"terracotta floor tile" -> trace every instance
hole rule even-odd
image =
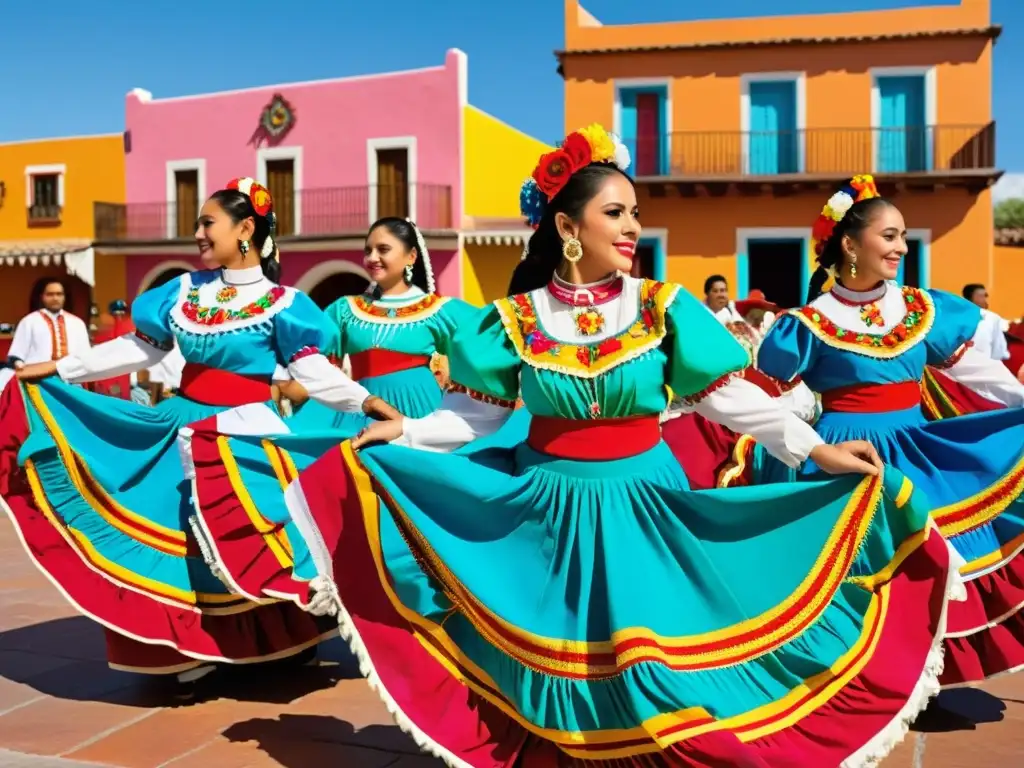
[[[166,764],[163,768],[196,768],[208,766],[219,768],[312,768],[316,766],[336,766],[340,768],[390,768],[395,762],[395,756],[385,752],[330,743],[304,742],[276,742],[270,745],[254,742],[239,743],[221,739],[197,751]]]
[[[155,768],[178,758],[217,739],[222,731],[237,723],[271,715],[273,711],[269,705],[243,703],[221,699],[192,705],[160,710],[150,717],[120,729],[102,739],[73,752],[64,754],[68,758],[105,764],[113,764],[127,768]]]
[[[0,716],[12,709],[23,705],[28,702],[41,696],[39,692],[27,684],[0,678]]]
[[[107,731],[124,726],[140,718],[150,716],[156,711],[102,701],[79,701],[47,698],[19,708],[0,717],[0,746],[11,750],[44,755],[60,755]]]

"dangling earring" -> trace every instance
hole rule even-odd
[[[571,237],[563,242],[563,257],[571,263],[577,263],[582,259],[583,255],[582,243],[575,237]]]
[[[413,281],[413,269],[412,265],[407,265],[404,269],[404,280],[406,284],[411,285]]]
[[[857,278],[857,268],[856,266],[857,258],[855,254],[851,254],[850,274],[852,278]]]
[[[248,240],[239,240],[239,249],[244,259],[246,257],[250,249],[250,245]]]

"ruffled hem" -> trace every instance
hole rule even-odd
[[[1003,406],[979,395],[972,390],[960,384],[938,369],[927,366],[921,385],[922,395],[922,409],[926,417],[932,421],[1001,409]]]
[[[299,653],[337,632],[287,602],[249,606],[246,600],[229,596],[213,613],[159,599],[113,580],[91,565],[66,531],[48,518],[37,502],[25,471],[18,466],[17,453],[29,434],[20,386],[6,387],[0,400],[0,504],[10,519],[26,551],[33,562],[75,609],[113,632],[138,643],[172,649],[191,659],[227,663],[253,663],[281,659]],[[134,671],[164,674],[170,671],[165,663],[131,665]]]
[[[1024,560],[1024,550],[1019,549],[997,569],[966,581],[967,601],[951,605],[946,641],[946,666],[940,682],[945,689],[971,685],[1024,668]]]
[[[215,422],[209,421],[181,431],[179,439],[186,463],[186,473],[192,481],[196,534],[208,564],[233,592],[258,602],[273,599],[288,600],[305,609],[309,609],[310,584],[294,577],[292,552],[282,527],[263,519],[246,492],[238,474],[226,465],[223,451],[230,451],[226,437],[217,433]],[[286,479],[294,479],[289,473]]]
[[[651,751],[651,737],[616,746],[616,755],[584,754],[591,748],[609,749],[608,740],[595,746],[579,735],[564,734],[561,745],[525,721],[499,691],[459,663],[432,634],[414,625],[416,618],[397,598],[374,555],[358,497],[372,492],[369,476],[355,476],[337,452],[316,462],[286,494],[290,511],[323,531],[334,560],[333,581],[322,586],[336,606],[340,631],[359,660],[361,671],[399,724],[427,752],[456,767],[493,768],[512,766],[517,759],[531,766],[595,765],[738,766],[749,768],[788,765],[839,765],[849,768],[877,765],[905,735],[910,724],[938,691],[947,600],[960,586],[945,540],[933,534],[903,560],[884,589],[889,589],[889,607],[866,651],[871,656],[820,705],[802,710],[791,708],[772,715],[787,724],[766,728],[763,716],[756,724],[757,732],[722,728],[691,736]]]

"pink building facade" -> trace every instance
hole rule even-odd
[[[440,293],[459,296],[462,284],[459,232],[464,209],[463,116],[467,103],[467,62],[464,52],[449,50],[441,67],[163,99],[137,88],[127,95],[125,142],[126,204],[97,204],[97,255],[123,274],[126,299],[197,264],[191,231],[201,202],[235,176],[250,175],[270,187],[278,214],[284,281],[308,292],[319,302],[365,288],[366,275],[361,266],[363,238],[370,222],[382,215],[408,216],[417,222],[427,239]]]

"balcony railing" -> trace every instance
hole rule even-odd
[[[423,230],[446,230],[454,227],[450,186],[420,183],[399,186],[379,185],[299,190],[293,196],[277,197],[275,203],[279,236],[324,237],[363,234],[374,219],[386,216],[415,217],[416,222]],[[111,203],[94,203],[95,237],[100,242],[131,241],[155,241],[193,237],[197,210],[194,202],[179,205],[173,202],[115,204]]]
[[[943,173],[991,169],[995,167],[995,126],[994,122],[982,126],[930,126],[891,128],[832,128],[769,132],[680,132],[626,139],[633,161],[632,172],[638,177],[669,177],[682,178],[805,175],[837,176],[868,172],[881,175]]]

